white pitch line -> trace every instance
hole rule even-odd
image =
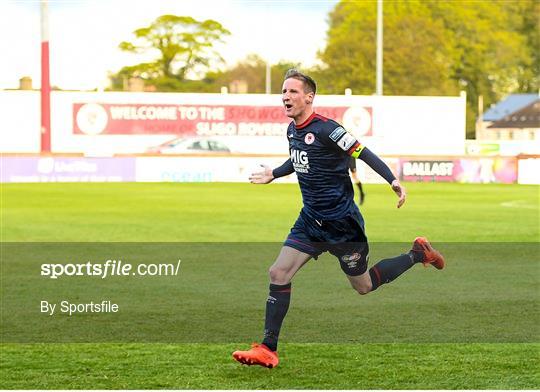
[[[508,208],[513,208],[532,209],[536,210],[540,209],[540,206],[530,204],[523,200],[516,200],[512,201],[504,202],[500,203],[500,206]]]

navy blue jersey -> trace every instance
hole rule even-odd
[[[359,142],[338,123],[317,114],[313,113],[305,122],[297,126],[292,121],[289,126],[287,132],[291,162],[298,178],[303,199],[304,211],[309,216],[316,219],[332,220],[344,218],[353,210],[358,210],[354,200],[354,192],[348,171],[351,155],[356,157],[360,154],[362,147]]]

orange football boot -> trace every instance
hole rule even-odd
[[[417,237],[414,241],[412,249],[414,251],[422,252],[424,256],[423,264],[426,266],[430,264],[439,269],[443,269],[445,265],[445,260],[441,253],[434,249],[429,242],[425,237]]]
[[[269,368],[273,368],[277,366],[279,362],[277,352],[271,351],[267,346],[263,344],[253,343],[251,349],[246,351],[235,351],[232,355],[235,360],[243,364],[248,365],[258,365]]]

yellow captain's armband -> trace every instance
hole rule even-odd
[[[351,154],[350,154],[353,158],[358,159],[361,153],[364,148],[364,146],[363,145],[359,143],[356,147],[352,152]]]

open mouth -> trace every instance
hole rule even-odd
[[[292,108],[293,107],[292,104],[285,104],[285,107],[287,110]]]

